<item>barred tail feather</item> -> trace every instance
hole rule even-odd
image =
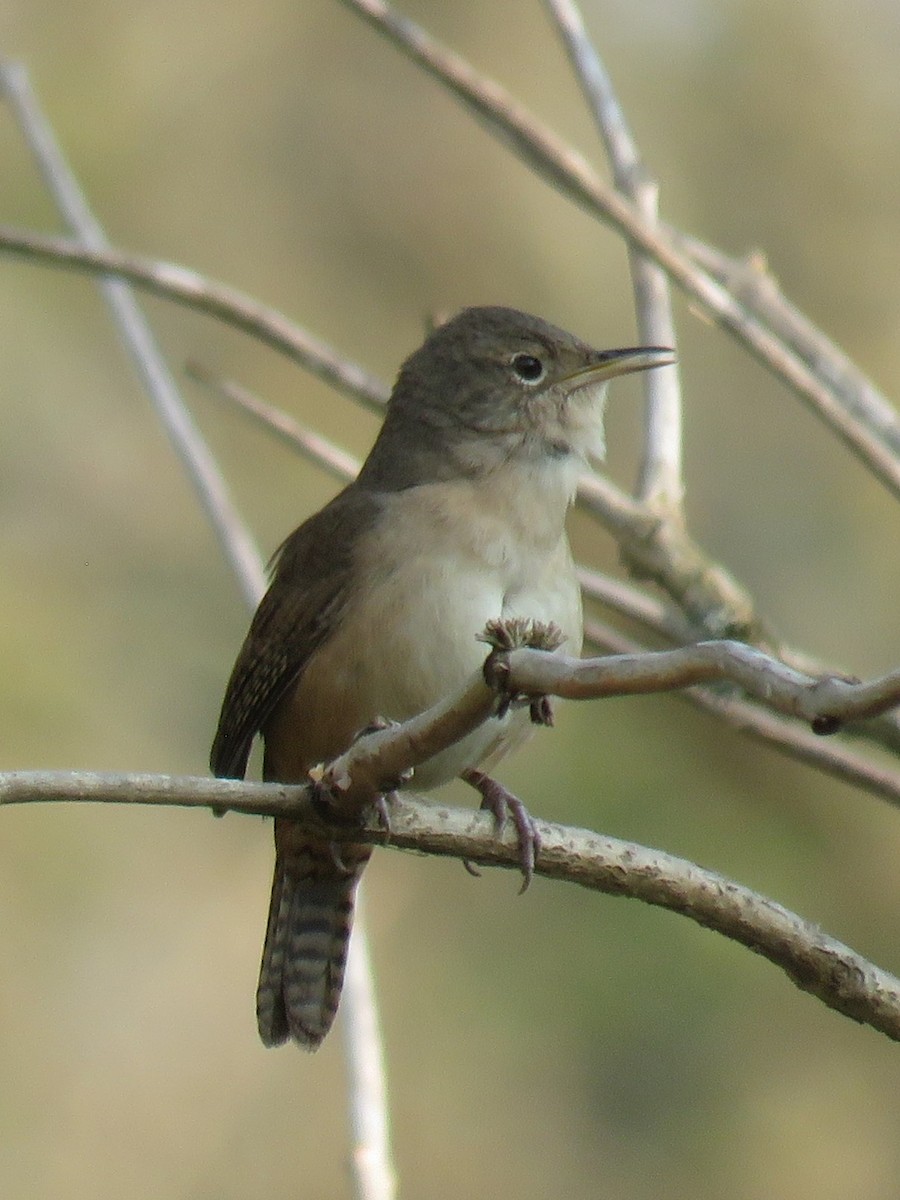
[[[291,1038],[306,1049],[315,1050],[330,1029],[338,1008],[349,941],[356,887],[371,850],[369,846],[332,846],[296,836],[294,828],[286,830],[281,820],[276,823],[276,866],[257,996],[257,1014],[260,1037],[266,1046],[275,1046]]]

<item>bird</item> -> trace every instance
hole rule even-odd
[[[214,776],[243,779],[254,738],[262,737],[264,780],[302,784],[315,769],[345,751],[372,722],[407,720],[457,690],[482,664],[485,651],[477,639],[489,621],[521,619],[557,626],[568,654],[579,654],[582,641],[581,597],[565,529],[566,515],[587,462],[604,458],[604,398],[610,378],[672,363],[675,354],[664,346],[600,350],[540,318],[500,305],[467,307],[433,330],[400,367],[379,433],[356,479],[287,537],[273,559],[270,585],[256,611],[228,682],[209,761]],[[267,1047],[291,1040],[311,1051],[324,1039],[337,1013],[359,877],[372,851],[368,844],[323,842],[286,817],[275,819],[275,870],[256,1001],[259,1035]],[[478,786],[496,760],[528,735],[527,714],[508,710],[416,769],[409,786],[426,791],[462,775]]]

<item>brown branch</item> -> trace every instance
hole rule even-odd
[[[477,728],[497,710],[498,690],[487,683],[483,674],[477,671],[462,690],[406,722],[394,724],[361,737],[347,751],[332,762],[322,776],[322,783],[333,799],[336,812],[353,816],[397,781],[411,775],[414,780],[414,769],[458,741]]]
[[[607,528],[618,544],[623,561],[636,578],[650,580],[667,592],[683,611],[689,623],[708,637],[730,637],[774,648],[775,642],[756,611],[752,597],[725,567],[715,561],[697,544],[679,521],[665,518],[640,501],[632,498],[607,479],[597,474],[583,476],[579,482],[578,502]]]
[[[265,586],[265,572],[249,530],[234,505],[220,469],[184,403],[175,380],[129,285],[123,279],[104,276],[96,281],[123,344],[157,416],[183,466],[246,600],[254,607]],[[0,91],[11,108],[42,177],[60,213],[85,250],[103,255],[111,249],[105,232],[94,215],[76,177],[64,155],[32,89],[26,71],[18,64],[0,62]]]
[[[209,389],[211,393],[226,400],[267,432],[272,434],[311,463],[324,468],[343,483],[357,477],[361,464],[359,460],[325,437],[302,425],[293,417],[272,405],[236,382],[219,377],[192,360],[186,367],[188,375]]]
[[[632,897],[678,913],[755,951],[783,970],[794,983],[836,1011],[881,1032],[893,1040],[900,1040],[900,981],[826,934],[817,926],[734,881],[669,854],[580,829],[538,822],[541,845],[535,872],[612,895]],[[12,772],[0,775],[0,805],[47,801],[79,801],[196,807],[290,817],[330,840],[384,842],[386,831],[375,816],[362,826],[324,823],[309,787],[166,776]],[[519,868],[521,856],[514,829],[498,835],[491,816],[477,811],[444,808],[406,796],[394,798],[391,808],[391,847],[465,859],[485,865]]]
[[[630,582],[614,577],[581,563],[576,563],[576,573],[585,599],[597,601],[626,619],[637,622],[648,631],[661,634],[669,641],[680,644],[697,639],[697,630],[689,624],[679,609]],[[586,640],[591,641],[586,622],[585,633]],[[637,652],[650,647],[640,647]]]
[[[189,268],[111,249],[102,251],[88,248],[71,239],[38,234],[0,225],[0,249],[30,260],[103,275],[116,275],[144,289],[212,317],[255,338],[296,362],[316,376],[374,411],[382,411],[388,392],[384,385],[357,365],[276,311],[233,287],[207,278]]]
[[[755,648],[740,642],[719,640],[669,650],[589,659],[580,659],[523,648],[494,654],[485,665],[485,675],[494,686],[515,695],[552,695],[572,699],[589,699],[617,695],[646,694],[680,689],[699,683],[730,681],[775,710],[808,722],[817,734],[835,733],[844,722],[876,716],[900,704],[900,669],[867,683],[835,676],[810,677]]]

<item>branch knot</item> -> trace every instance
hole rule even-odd
[[[549,726],[553,725],[553,711],[548,697],[544,694],[532,694],[509,690],[510,668],[507,655],[517,649],[534,649],[552,653],[565,642],[566,637],[556,624],[523,617],[496,618],[488,622],[484,630],[476,639],[492,647],[484,665],[483,672],[485,681],[498,695],[496,714],[498,718],[504,717],[512,707],[528,704],[532,723]]]

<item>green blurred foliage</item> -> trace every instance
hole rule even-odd
[[[761,960],[670,914],[540,881],[523,900],[505,872],[470,880],[458,865],[383,852],[369,868],[368,894],[391,1066],[398,1162],[406,1196],[465,1196],[887,1200],[900,1188],[895,1112],[900,1057],[888,1041],[827,1011]],[[26,63],[72,163],[115,244],[196,267],[275,304],[387,379],[420,337],[426,315],[468,303],[506,302],[539,312],[600,344],[628,344],[633,328],[622,244],[534,178],[424,78],[336,3],[12,0],[0,15],[0,51]],[[272,854],[264,822],[193,814],[34,807],[5,811],[0,849],[0,1194],[11,1200],[347,1195],[340,1034],[314,1058],[258,1046],[251,1011]],[[0,708],[3,766],[202,772],[225,678],[247,620],[236,590],[88,281],[9,261],[0,263]],[[674,221],[736,253],[762,248],[785,289],[889,391],[896,390],[900,285],[898,7],[883,2],[586,0],[584,8]],[[743,740],[669,698],[570,706],[505,772],[536,813],[661,846],[728,873],[797,909],[889,968],[897,969],[898,823],[893,811]],[[897,665],[900,568],[889,498],[788,393],[681,304],[689,516],[697,537],[745,581],[788,639],[864,675]],[[480,5],[410,0],[407,11],[499,79],[596,160],[597,141],[543,9],[529,0]],[[372,440],[375,421],[250,341],[156,300],[145,304],[173,365],[193,356],[262,393],[360,454]],[[190,400],[265,551],[333,491],[333,483],[194,391]],[[8,115],[0,109],[1,221],[54,229],[58,222]],[[625,486],[633,476],[640,429],[636,386],[616,387],[610,420],[610,472]],[[577,522],[578,547],[603,567],[617,560],[608,538]]]

